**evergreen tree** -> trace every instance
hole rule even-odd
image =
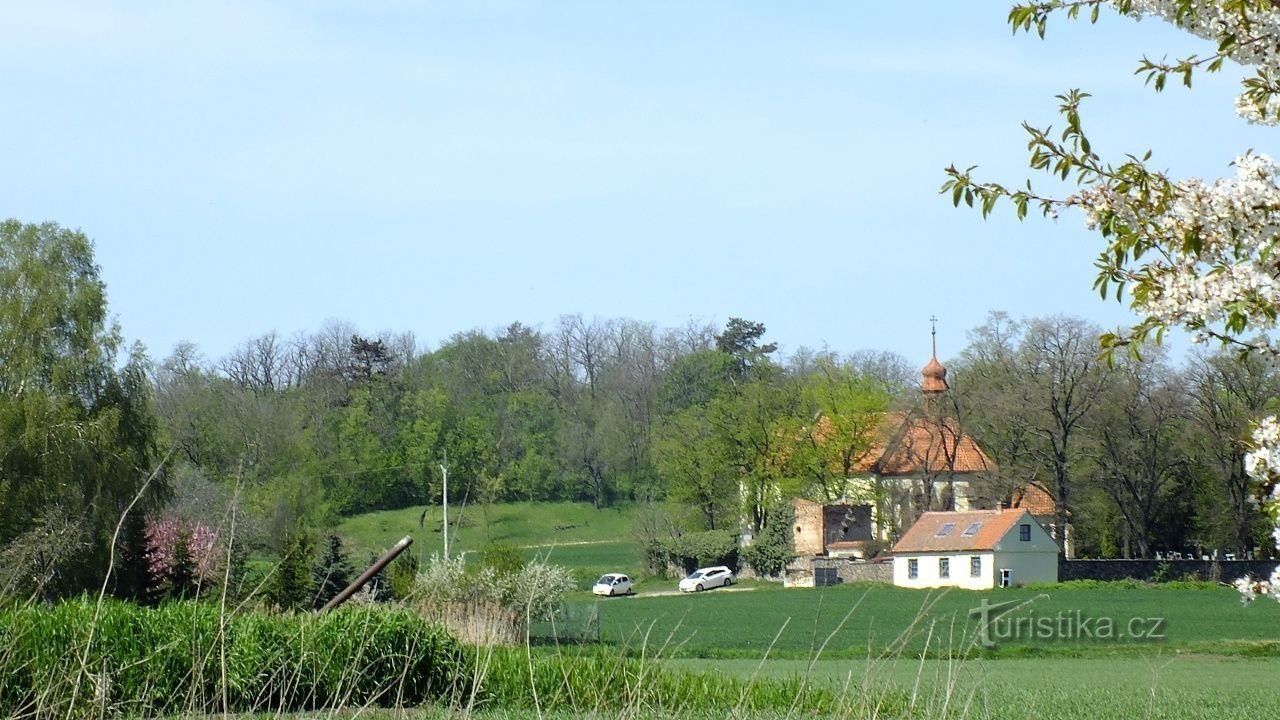
[[[145,518],[139,513],[135,512],[129,514],[125,520],[117,550],[116,568],[114,572],[114,595],[120,598],[146,604],[154,598],[156,580],[153,576],[149,565],[148,550],[149,543],[147,535]]]
[[[283,609],[302,609],[311,607],[313,599],[313,581],[311,569],[312,543],[306,536],[299,535],[292,538],[286,545],[286,550],[265,591],[268,602],[273,606]]]
[[[348,586],[355,575],[338,535],[332,533],[328,538],[327,548],[319,563],[313,569],[313,581],[316,588],[313,603],[314,608],[319,609]]]

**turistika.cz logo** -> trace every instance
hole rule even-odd
[[[1159,642],[1164,640],[1166,620],[1160,617],[1115,618],[1107,616],[1091,616],[1080,610],[1060,610],[1052,614],[1038,614],[1028,606],[1035,600],[1048,599],[1043,593],[1032,600],[1019,601],[1015,600],[993,603],[984,598],[978,607],[969,609],[969,617],[977,619],[977,642],[985,648],[995,648],[999,642],[1020,641],[1043,641],[1047,642],[1070,641],[1092,641]]]

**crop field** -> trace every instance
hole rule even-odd
[[[1153,586],[1049,587],[1043,590],[1015,589],[983,593],[968,591],[930,592],[875,585],[849,585],[823,589],[783,589],[772,585],[745,592],[714,591],[679,596],[602,599],[597,607],[602,641],[637,648],[641,644],[674,656],[760,658],[767,649],[776,657],[806,657],[825,643],[824,657],[861,658],[902,650],[949,656],[978,650],[977,622],[969,613],[986,599],[990,603],[1014,600],[1022,606],[992,626],[988,637],[997,647],[980,650],[985,655],[1052,655],[1141,654],[1162,648],[1235,655],[1280,655],[1280,604],[1259,602],[1243,607],[1234,591],[1226,588],[1188,588]]]
[[[1274,679],[1280,671],[1280,659],[1227,658],[1156,649],[1141,657],[969,659],[958,661],[926,660],[904,657],[881,660],[821,660],[813,664],[803,660],[731,660],[675,659],[666,662],[673,669],[720,673],[727,677],[764,680],[806,677],[814,685],[851,689],[868,688],[879,691],[890,685],[914,697],[918,716],[939,716],[993,718],[1097,718],[1123,720],[1140,717],[1183,718],[1276,717],[1280,710],[1280,693],[1274,692]]]

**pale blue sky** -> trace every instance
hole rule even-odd
[[[783,348],[886,349],[923,362],[928,352],[928,317],[939,316],[939,355],[952,356],[990,309],[1025,315],[1069,312],[1110,326],[1131,320],[1123,306],[1101,302],[1091,288],[1099,242],[1075,215],[1016,224],[1005,212],[986,222],[937,195],[946,164],[979,164],[988,178],[1015,182],[1027,177],[1020,121],[1056,123],[1054,94],[1075,86],[1094,93],[1084,118],[1103,154],[1154,149],[1158,164],[1180,174],[1219,176],[1246,146],[1270,152],[1269,135],[1238,120],[1231,109],[1240,68],[1156,95],[1131,74],[1139,58],[1212,49],[1157,22],[1054,23],[1046,41],[1008,31],[1006,2],[606,3],[214,2],[0,2],[0,158],[0,215],[79,228],[95,240],[112,307],[126,334],[162,358],[182,339],[197,343],[213,359],[254,334],[318,330],[327,319],[348,320],[364,331],[411,331],[431,349],[455,331],[521,322],[549,329],[561,313],[634,318],[666,326],[738,316],[763,322]]]

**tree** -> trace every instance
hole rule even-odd
[[[1280,395],[1280,376],[1270,362],[1255,353],[1244,357],[1231,353],[1200,353],[1191,356],[1186,374],[1186,388],[1191,400],[1187,439],[1195,465],[1209,478],[1209,486],[1201,505],[1202,522],[1221,545],[1231,548],[1241,557],[1267,537],[1265,532],[1259,536],[1258,527],[1264,518],[1254,499],[1256,484],[1245,469],[1245,459],[1250,449],[1247,441],[1250,424],[1274,407]]]
[[[1157,352],[1142,360],[1127,358],[1117,363],[1106,402],[1100,403],[1097,425],[1094,429],[1098,485],[1114,503],[1126,529],[1124,547],[1126,557],[1150,557],[1158,520],[1172,501],[1171,492],[1188,474],[1188,459],[1183,452],[1185,445],[1184,423],[1189,411],[1186,395],[1163,361],[1162,354]]]
[[[725,329],[715,337],[717,350],[734,358],[736,365],[736,377],[740,379],[746,376],[752,367],[777,350],[777,343],[759,344],[760,339],[764,336],[766,329],[763,323],[744,320],[733,316],[726,324]]]
[[[826,501],[836,501],[843,496],[849,478],[854,477],[859,466],[875,448],[890,400],[887,390],[879,381],[869,379],[848,366],[839,364],[831,357],[814,360],[812,371],[794,380],[794,392],[798,393],[799,405],[791,416],[780,421],[780,441],[785,459],[785,474],[809,481]]]
[[[67,516],[81,518],[87,547],[65,560],[51,587],[68,594],[100,585],[108,565],[111,536],[124,511],[135,499],[134,512],[144,513],[164,498],[165,478],[157,469],[156,425],[150,406],[147,360],[140,345],[132,348],[123,367],[117,368],[120,335],[108,316],[104,284],[94,263],[92,243],[84,234],[52,224],[30,225],[8,219],[0,223],[0,545],[34,529],[35,521],[54,507]]]
[[[1235,159],[1235,178],[1210,184],[1195,178],[1176,180],[1147,166],[1152,153],[1131,153],[1120,163],[1107,162],[1095,152],[1083,128],[1080,107],[1089,94],[1073,89],[1058,96],[1065,126],[1057,137],[1026,123],[1031,167],[1065,180],[1071,176],[1081,190],[1063,198],[1036,192],[1030,183],[1016,191],[997,183],[975,181],[971,171],[950,167],[942,189],[957,205],[962,201],[988,215],[1002,199],[1011,202],[1019,219],[1033,206],[1050,217],[1065,209],[1081,209],[1089,228],[1098,232],[1106,243],[1098,259],[1099,274],[1094,286],[1106,297],[1113,289],[1118,300],[1127,289],[1139,321],[1125,333],[1109,333],[1100,338],[1105,349],[1138,344],[1151,337],[1158,342],[1168,327],[1183,327],[1199,340],[1215,339],[1242,352],[1280,356],[1280,346],[1261,332],[1275,330],[1280,313],[1280,266],[1273,262],[1280,243],[1274,229],[1280,220],[1280,166],[1265,156],[1246,151]],[[1093,22],[1104,5],[1136,20],[1151,15],[1215,44],[1212,54],[1159,62],[1143,58],[1137,70],[1159,92],[1171,76],[1189,86],[1196,71],[1217,72],[1228,59],[1257,70],[1243,81],[1235,111],[1249,122],[1268,125],[1280,124],[1280,11],[1271,0],[1149,0],[1052,0],[1014,5],[1008,17],[1013,29],[1045,34],[1049,17],[1059,11],[1076,18],[1086,8]],[[1280,421],[1270,415],[1259,422],[1251,436],[1254,448],[1245,459],[1247,472],[1261,483],[1265,505],[1280,543]],[[1280,574],[1269,584],[1239,583],[1247,601],[1260,590],[1280,597]]]
[[[680,505],[695,509],[708,530],[735,526],[737,508],[738,474],[731,465],[723,439],[717,434],[705,408],[693,407],[668,417],[660,426],[654,440],[653,452],[659,474],[665,479],[668,497]]]
[[[310,538],[304,534],[300,533],[289,539],[282,557],[265,588],[265,595],[268,602],[275,607],[287,610],[299,610],[313,607],[315,587],[312,569],[313,544]]]
[[[965,423],[981,445],[997,452],[996,463],[1007,462],[1000,470],[1018,484],[1041,479],[1056,502],[1055,534],[1062,539],[1073,504],[1073,492],[1090,458],[1082,446],[1087,438],[1085,431],[1107,387],[1108,377],[1094,347],[1101,330],[1079,319],[1059,316],[1015,322],[1000,314],[993,314],[986,325],[971,334],[971,344],[964,352],[961,367],[957,369]]]
[[[315,590],[312,606],[317,609],[321,608],[348,586],[355,577],[355,573],[343,548],[341,538],[335,534],[330,534],[327,539],[326,548],[319,561],[312,571],[312,580]]]

